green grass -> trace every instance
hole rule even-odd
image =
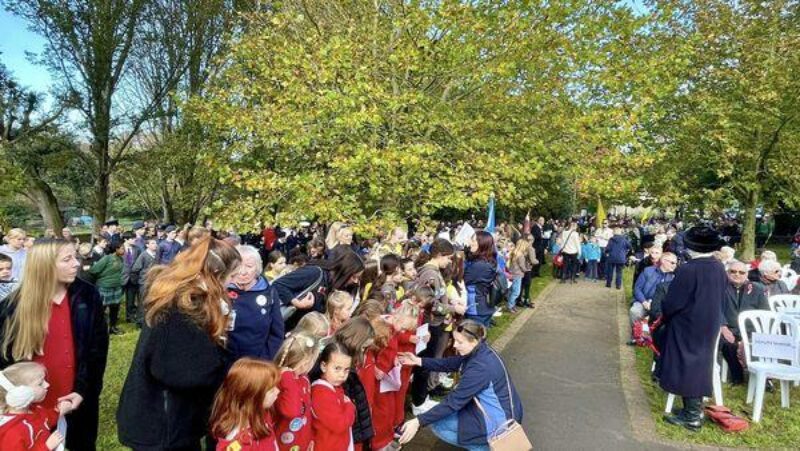
[[[116,412],[123,385],[129,369],[139,334],[138,330],[131,325],[125,324],[120,328],[124,331],[123,335],[111,336],[110,346],[104,381],[104,386],[100,401],[100,410],[99,433],[97,445],[98,450],[123,450],[127,449],[120,444],[117,439]]]
[[[800,388],[792,388],[790,409],[782,409],[780,403],[780,391],[777,386],[774,393],[765,393],[762,419],[760,423],[751,422],[749,430],[737,433],[727,433],[710,421],[698,432],[690,432],[683,428],[670,425],[663,420],[663,410],[666,404],[667,393],[651,380],[652,352],[644,348],[636,348],[636,370],[648,399],[651,413],[655,422],[656,431],[661,437],[683,443],[730,447],[769,448],[797,448],[800,441]],[[723,383],[723,398],[725,406],[729,408],[737,415],[751,421],[752,411],[752,404],[746,405],[746,385],[738,386]],[[629,269],[624,272],[626,296],[630,294],[633,272]],[[778,254],[780,260],[784,263],[788,261],[788,249],[783,258]],[[776,252],[788,246],[769,247]],[[681,406],[681,401],[677,398],[674,406]]]
[[[100,414],[99,435],[97,445],[98,450],[123,450],[127,449],[120,444],[117,439],[116,412],[121,391],[130,366],[139,333],[133,326],[126,324],[122,327],[125,334],[111,337],[108,359],[106,368],[104,388],[100,400]],[[533,279],[530,292],[531,299],[535,299],[552,279],[552,273],[550,265],[542,267],[542,277]],[[501,335],[513,321],[517,314],[504,313],[500,318],[495,318],[497,325],[489,331],[488,338],[491,342]]]

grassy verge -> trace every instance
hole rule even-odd
[[[794,403],[787,410],[780,407],[780,392],[777,386],[774,393],[765,392],[761,423],[751,423],[751,427],[746,431],[737,433],[727,433],[709,421],[699,432],[690,432],[683,428],[670,425],[663,420],[663,411],[666,404],[667,393],[651,380],[652,352],[644,348],[636,348],[636,370],[648,399],[651,413],[655,422],[656,431],[661,437],[681,443],[731,447],[766,448],[796,448],[800,442],[800,388],[793,388],[791,396]],[[738,386],[723,384],[723,403],[737,415],[750,420],[752,413],[752,404],[746,404],[746,385]],[[632,287],[632,270],[625,270],[625,287]],[[626,288],[626,299],[630,294],[630,288]],[[676,406],[680,406],[681,400],[676,400]],[[782,263],[787,261],[784,255]],[[779,251],[777,246],[772,250]],[[625,299],[626,306],[629,301]]]

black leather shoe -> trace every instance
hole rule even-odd
[[[697,431],[701,429],[704,422],[704,417],[702,409],[702,398],[683,398],[684,408],[676,414],[668,415],[664,416],[665,421],[673,425],[682,426],[691,431]]]

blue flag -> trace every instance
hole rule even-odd
[[[493,193],[490,197],[489,201],[486,226],[484,230],[489,233],[494,233],[495,229],[495,201]]]

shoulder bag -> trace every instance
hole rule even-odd
[[[514,400],[509,377],[508,372],[500,356],[493,350],[492,350],[503,368],[506,378],[511,410],[511,418],[506,420],[496,431],[491,432],[488,441],[489,446],[492,451],[529,451],[533,450],[533,446],[520,424],[515,420],[514,409]],[[488,425],[488,416],[486,412],[476,396],[474,400],[479,409],[487,419]]]

